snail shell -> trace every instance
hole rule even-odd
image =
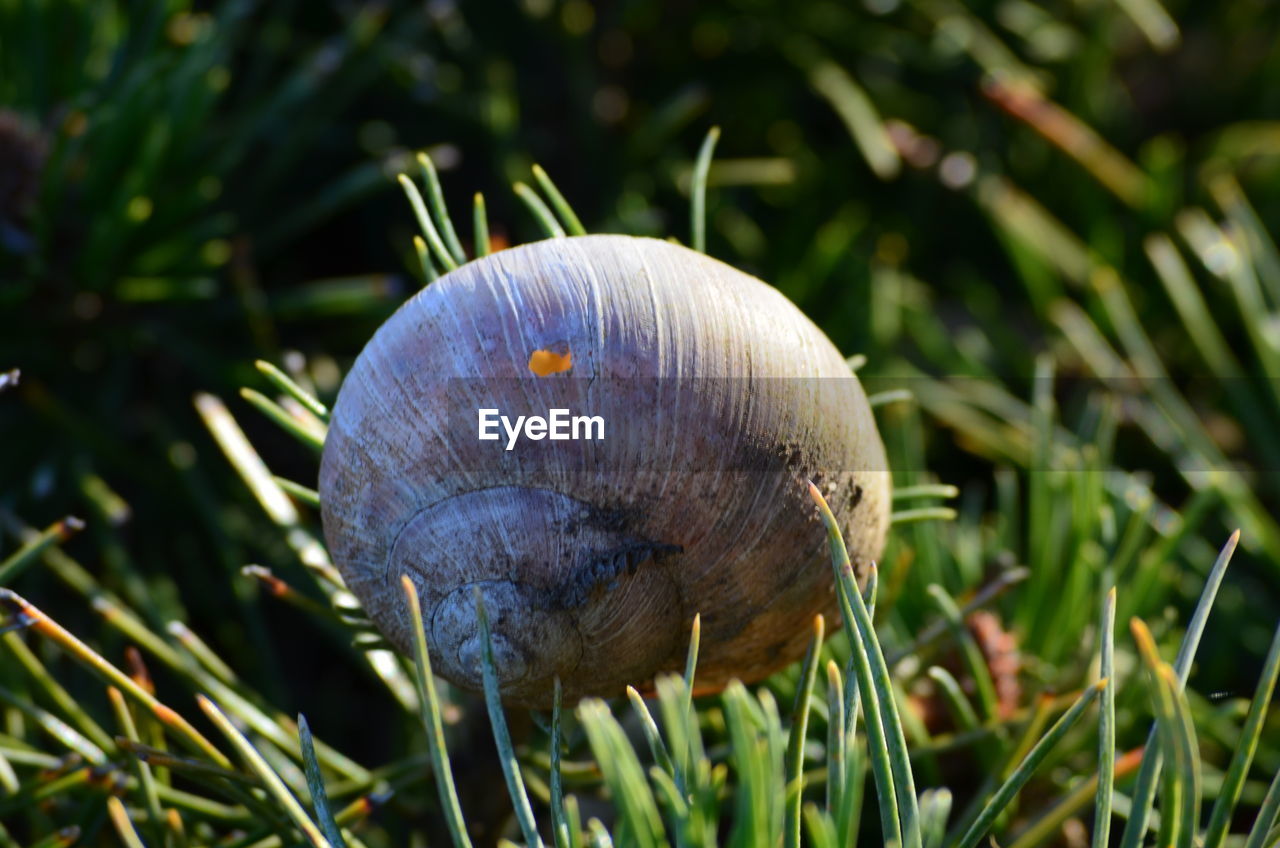
[[[488,612],[502,697],[510,705],[546,705],[558,675],[567,697],[618,694],[627,683],[644,688],[658,672],[681,668],[693,614],[702,614],[699,689],[759,679],[796,659],[806,647],[814,613],[838,613],[823,527],[804,484],[810,478],[823,490],[843,530],[859,579],[882,549],[889,522],[890,484],[883,447],[862,387],[827,337],[777,290],[712,258],[674,244],[647,238],[595,235],[535,242],[473,261],[439,279],[400,308],[369,341],[340,389],[323,454],[319,481],[325,537],[336,565],[379,629],[400,651],[412,651],[412,630],[398,579],[408,573],[419,591],[435,671],[465,689],[481,689],[480,645],[474,595],[478,589]],[[513,419],[558,408],[603,419],[603,439],[518,441],[478,439],[478,411],[487,407]]]

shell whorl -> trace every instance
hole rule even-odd
[[[699,685],[762,677],[802,652],[814,612],[836,612],[821,524],[802,482],[814,478],[828,497],[860,572],[882,550],[891,495],[884,452],[862,388],[830,341],[778,291],[716,260],[667,242],[623,236],[589,236],[543,241],[494,254],[449,273],[409,301],[375,334],[348,375],[334,409],[319,480],[326,541],[345,580],[390,642],[411,651],[410,627],[398,581],[407,572],[419,590],[436,671],[468,689],[480,688],[474,594],[481,592],[493,626],[493,644],[505,701],[544,705],[558,675],[568,696],[611,694],[680,666],[691,618],[700,611],[704,623]],[[604,440],[502,442],[477,439],[477,409],[516,415],[565,408],[604,419]],[[565,369],[539,377],[530,369],[539,351],[564,358]]]

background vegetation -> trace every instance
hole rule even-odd
[[[0,568],[0,583],[31,601],[233,752],[191,699],[199,691],[219,702],[305,800],[295,713],[308,715],[336,804],[379,799],[353,833],[372,846],[447,839],[408,667],[358,645],[368,638],[318,564],[316,515],[303,502],[287,509],[246,484],[213,436],[233,416],[277,475],[313,486],[315,455],[254,410],[239,388],[278,393],[252,362],[272,361],[327,402],[363,341],[421,283],[412,240],[417,228],[393,178],[429,149],[457,219],[482,190],[497,246],[542,236],[509,184],[543,164],[590,230],[688,237],[692,163],[709,126],[722,128],[708,180],[707,251],[780,287],[850,355],[862,353],[899,487],[934,486],[898,504],[901,522],[883,564],[876,617],[921,787],[952,787],[954,838],[1044,728],[1097,674],[1102,598],[1118,585],[1115,730],[1121,755],[1115,838],[1124,828],[1138,755],[1162,689],[1145,681],[1127,621],[1142,616],[1170,660],[1216,556],[1233,528],[1244,531],[1191,674],[1188,702],[1203,770],[1204,828],[1233,759],[1279,610],[1280,257],[1271,234],[1280,208],[1280,20],[1263,0],[1213,4],[1148,0],[958,3],[941,0],[689,4],[650,2],[99,2],[0,0],[0,369],[22,369],[0,395],[0,559],[46,535]],[[84,845],[113,842],[108,797],[121,794],[150,845],[178,840],[155,823],[107,691],[70,653],[27,629],[8,636],[0,680],[3,715],[0,820],[22,845],[74,824]],[[1089,839],[1097,731],[1093,712],[1064,739],[996,830],[1019,845]],[[520,836],[508,799],[492,792],[501,773],[482,703],[442,691],[462,806],[477,842]],[[195,844],[293,831],[261,811],[265,788],[158,769],[160,780],[222,807],[169,794]],[[722,839],[772,841],[783,820],[741,825],[750,804],[734,721],[737,695],[698,701],[709,762],[725,765],[723,797],[708,808]],[[587,763],[601,745],[580,715],[565,732],[584,818],[599,816],[623,841],[640,839],[600,796],[630,797]],[[1234,828],[1246,834],[1280,760],[1274,717],[1261,721]],[[552,806],[543,720],[509,716],[542,823]],[[811,773],[805,800],[821,800],[829,762],[826,699],[819,694],[803,762]],[[841,825],[881,839],[870,780],[865,815]],[[789,712],[797,669],[761,688]],[[624,702],[614,709],[650,764],[641,725]],[[986,611],[947,628],[954,605],[976,600]],[[843,666],[850,643],[836,633],[825,650]]]

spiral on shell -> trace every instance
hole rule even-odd
[[[859,578],[882,549],[889,521],[890,485],[884,450],[862,387],[827,337],[775,288],[711,258],[668,242],[624,236],[586,236],[537,242],[476,260],[444,276],[402,306],[374,335],[348,374],[335,404],[318,480],[326,542],[345,580],[389,642],[410,653],[412,628],[398,583],[407,573],[418,590],[435,671],[466,689],[481,689],[480,644],[474,596],[478,590],[489,614],[502,699],[511,704],[546,705],[558,676],[568,697],[618,694],[627,683],[643,687],[659,672],[681,668],[692,616],[702,614],[699,688],[760,679],[803,653],[814,613],[837,614],[823,527],[804,486],[812,478],[824,492],[843,531]],[[603,438],[490,440],[478,438],[477,413],[486,408],[513,416],[562,409],[601,419]]]

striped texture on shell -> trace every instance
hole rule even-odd
[[[882,548],[889,520],[890,486],[883,448],[861,385],[825,335],[775,289],[714,259],[668,242],[625,236],[585,236],[532,243],[471,262],[441,278],[404,305],[369,341],[340,390],[324,451],[319,482],[326,541],[344,578],[389,641],[409,652],[412,638],[398,577],[407,572],[419,590],[435,671],[467,689],[481,688],[475,594],[479,591],[489,612],[504,701],[516,704],[545,705],[558,675],[568,697],[618,694],[627,683],[643,688],[657,672],[680,668],[693,614],[703,615],[699,688],[760,679],[803,653],[814,613],[836,614],[835,599],[823,529],[803,482],[812,478],[821,487],[844,531],[859,578]],[[494,408],[512,419],[560,408],[604,419],[603,440],[494,441],[479,440],[477,409]],[[529,367],[540,356],[568,367],[539,377]]]

